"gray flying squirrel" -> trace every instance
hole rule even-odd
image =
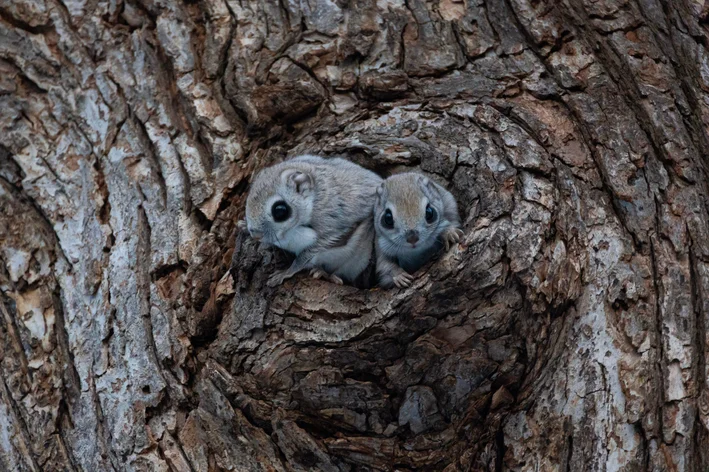
[[[377,189],[378,196],[374,212],[374,221],[376,233],[376,267],[379,283],[382,287],[408,287],[413,279],[411,274],[420,268],[444,247],[448,249],[451,245],[460,241],[463,235],[456,201],[454,197],[444,188],[423,175],[415,173],[402,173],[387,178]]]
[[[272,287],[280,284],[286,279],[305,269],[311,269],[311,275],[316,278],[325,277],[338,284],[354,281],[369,265],[374,245],[373,209],[376,198],[376,190],[382,182],[382,178],[372,172],[341,158],[326,159],[311,155],[303,155],[262,170],[256,175],[247,198],[246,211],[246,221],[239,221],[238,225],[241,230],[247,230],[253,238],[265,244],[279,247],[297,256],[289,269],[277,272],[269,278],[268,285]]]

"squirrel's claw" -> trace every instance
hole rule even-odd
[[[392,277],[395,285],[399,288],[405,288],[410,286],[414,278],[412,275],[404,271]]]
[[[464,236],[464,232],[459,228],[455,228],[451,227],[446,230],[443,236],[446,251],[449,250],[451,246],[460,242]]]
[[[286,271],[278,271],[269,277],[267,282],[267,286],[272,288],[282,284],[285,280],[293,276]]]
[[[323,270],[319,268],[314,268],[310,270],[310,275],[315,279],[319,279],[327,275],[327,273]]]
[[[334,274],[330,274],[329,278],[331,282],[332,282],[338,285],[343,285],[344,283],[343,279],[338,276]]]
[[[318,268],[314,268],[310,270],[310,274],[313,278],[318,279],[322,278],[331,281],[331,282],[339,285],[343,285],[343,280],[338,276],[334,274],[329,274],[322,269]]]

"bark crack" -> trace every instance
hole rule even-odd
[[[42,471],[35,459],[35,452],[32,446],[34,443],[26,422],[15,400],[11,394],[4,376],[0,376],[0,398],[10,411],[14,420],[15,427],[19,430],[19,437],[16,436],[23,453],[23,458],[28,461],[30,467],[33,472],[37,472]]]

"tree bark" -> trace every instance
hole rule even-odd
[[[0,469],[10,471],[568,471],[709,471],[709,28],[709,5],[689,0],[0,0]],[[261,248],[235,231],[254,170],[303,152],[345,156],[384,175],[403,169],[420,170],[447,184],[460,203],[465,233],[463,243],[424,267],[408,290],[357,289],[299,276],[272,290],[264,284],[283,256]]]

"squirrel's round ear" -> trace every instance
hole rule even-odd
[[[385,185],[383,181],[377,188],[376,191],[377,196],[381,197],[384,195],[385,189]]]
[[[289,170],[282,173],[282,178],[284,179],[287,186],[294,189],[297,193],[304,193],[312,189],[313,185],[313,180],[311,176],[307,173],[295,170]]]
[[[421,186],[428,189],[433,191],[437,191],[434,184],[433,183],[428,177],[421,175],[420,175],[418,179]]]

